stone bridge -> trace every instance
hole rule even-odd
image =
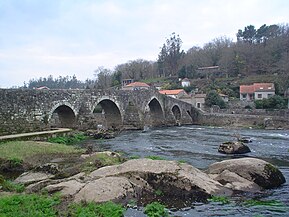
[[[159,94],[156,89],[130,91],[126,90],[107,90],[103,91],[97,90],[40,90],[18,89],[0,89],[0,135],[4,135],[13,133],[28,132],[63,127],[67,127],[82,130],[91,129],[95,129],[100,126],[110,129],[142,129],[146,126],[164,126],[184,124],[193,124],[195,118],[198,114],[192,105],[176,99]]]

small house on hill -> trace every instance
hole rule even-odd
[[[177,89],[173,90],[160,90],[159,93],[172,97],[177,99],[181,99],[180,98],[188,96],[188,94],[182,89]]]
[[[192,103],[194,107],[201,109],[205,108],[204,107],[205,102],[206,94],[193,94],[192,97]]]
[[[191,84],[189,79],[187,78],[185,78],[181,80],[181,86],[184,87],[189,87]]]
[[[270,97],[275,95],[275,88],[274,83],[255,83],[252,85],[240,85],[240,100],[247,101],[259,100],[266,99]]]
[[[126,85],[121,89],[126,90],[137,90],[144,89],[148,89],[151,87],[147,84],[142,82],[135,82],[131,83],[127,85]]]

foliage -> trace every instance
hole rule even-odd
[[[286,107],[286,103],[285,99],[280,96],[276,95],[273,96],[267,99],[257,100],[254,101],[256,109],[285,109]]]
[[[153,160],[165,160],[165,158],[158,156],[146,156],[145,158]]]
[[[78,153],[83,152],[83,150],[72,147],[62,144],[54,144],[45,142],[25,141],[12,141],[8,142],[2,143],[0,145],[0,158],[9,160],[10,159],[17,159],[17,161],[21,161],[27,159],[25,158],[30,158],[34,155],[41,154],[61,153],[65,154]]]
[[[250,199],[252,200],[248,200],[244,202],[245,205],[250,206],[269,206],[282,207],[285,205],[281,202],[276,200],[258,200]]]
[[[161,204],[158,202],[153,202],[145,206],[145,210],[144,213],[147,214],[148,217],[168,217],[169,215],[168,216],[168,212],[165,207],[165,206]]]
[[[55,143],[70,145],[77,143],[86,139],[87,139],[87,136],[83,135],[85,134],[79,133],[77,134],[70,135],[68,136],[52,137],[48,139],[48,142]]]
[[[60,203],[60,201],[59,197],[50,197],[42,195],[30,194],[22,194],[20,195],[14,195],[10,196],[0,197],[0,213],[4,216],[17,216],[22,217],[26,216],[31,217],[50,217],[57,216],[57,212],[54,207],[58,204]]]
[[[222,204],[229,204],[230,202],[230,201],[227,197],[223,196],[213,196],[209,199],[208,200],[208,201],[213,202],[218,202]]]
[[[186,163],[186,161],[184,160],[178,160],[179,163]]]
[[[157,189],[154,193],[156,194],[154,195],[160,196],[164,195],[163,191],[162,191],[159,189]]]
[[[205,99],[205,105],[209,107],[213,107],[211,106],[216,105],[220,107],[221,109],[226,107],[226,105],[224,101],[219,95],[216,91],[210,91],[207,95]]]
[[[120,205],[116,204],[112,202],[107,202],[102,204],[98,204],[91,202],[92,203],[82,204],[72,204],[69,208],[69,212],[68,216],[75,217],[81,216],[90,217],[121,217],[123,216],[124,208]]]
[[[166,40],[166,43],[164,43],[158,56],[158,60],[157,61],[158,65],[158,69],[160,77],[162,76],[166,77],[167,76],[173,76],[177,75],[180,61],[183,57],[184,56],[184,52],[185,51],[181,50],[182,41],[179,36],[174,33],[172,33],[169,39]]]
[[[4,191],[7,191],[20,193],[24,191],[25,189],[24,185],[22,184],[17,184],[5,179],[1,174],[0,176],[0,189]]]

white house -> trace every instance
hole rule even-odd
[[[252,85],[241,85],[240,88],[240,100],[246,101],[259,100],[266,99],[270,97],[275,95],[275,88],[274,83],[255,83]]]
[[[181,85],[183,87],[187,87],[191,85],[190,80],[188,78],[184,78],[183,80],[182,78]]]

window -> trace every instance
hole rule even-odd
[[[197,108],[200,108],[201,107],[201,103],[197,103]]]
[[[273,96],[273,94],[268,94],[268,98]]]
[[[259,99],[263,98],[262,97],[262,94],[258,94],[257,97]]]
[[[242,94],[242,97],[245,98],[246,98],[246,94]]]

